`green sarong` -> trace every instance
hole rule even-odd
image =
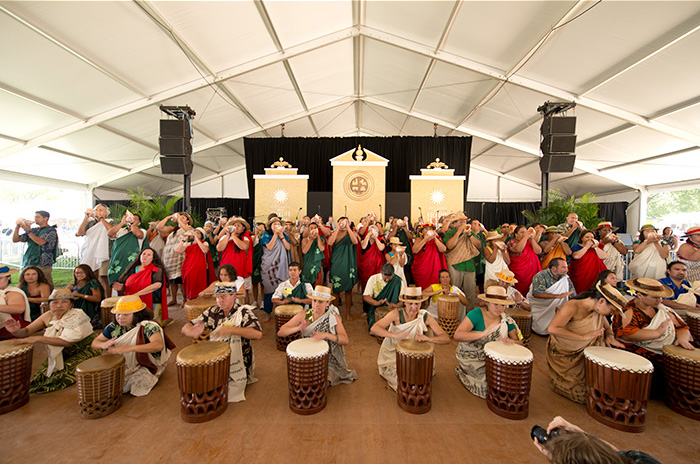
[[[262,262],[263,248],[262,244],[259,243],[253,246],[253,265],[252,284],[254,285],[262,283],[262,275],[261,268]]]
[[[138,238],[130,231],[115,240],[112,250],[112,254],[108,270],[108,278],[110,285],[116,281],[126,269],[138,256],[142,249],[148,247],[148,241],[145,237],[141,248],[139,247]]]
[[[62,353],[64,366],[62,370],[53,372],[51,377],[46,377],[46,373],[49,361],[45,360],[34,375],[30,383],[30,393],[46,393],[63,389],[72,385],[76,382],[76,378],[75,374],[77,366],[84,361],[93,357],[100,356],[102,353],[91,348],[91,343],[98,336],[93,332],[86,338],[69,346],[64,348]]]
[[[330,280],[332,287],[334,293],[340,293],[351,290],[357,282],[358,275],[357,264],[357,250],[348,234],[334,244],[332,249],[331,260]]]
[[[74,301],[74,307],[77,308],[82,309],[91,320],[93,327],[101,327],[101,321],[100,302],[95,303],[82,298],[79,298]],[[85,285],[79,288],[73,286],[72,290],[84,295],[92,295],[92,289],[98,289],[102,299],[104,299],[104,290],[101,284],[96,280],[91,280]]]
[[[318,274],[322,269],[323,261],[325,256],[323,251],[318,248],[317,240],[313,240],[308,252],[303,255],[303,265],[301,279],[311,283],[316,281]]]
[[[398,303],[403,284],[403,280],[395,274],[392,278],[384,287],[374,299],[379,301],[380,300],[387,299],[387,303]],[[367,316],[368,327],[371,329],[375,322],[376,322],[375,313],[377,306],[369,305]]]
[[[292,291],[290,295],[290,297],[292,297],[302,299],[307,299],[308,297],[307,291],[306,288],[306,284],[309,283],[302,278],[299,283]]]
[[[32,239],[28,238],[26,242],[27,243],[27,247],[22,259],[22,269],[31,266],[40,266],[42,251],[42,246],[35,243]],[[56,229],[56,226],[47,226],[31,229],[31,232],[35,234],[37,237],[41,238],[52,229]],[[53,261],[56,261],[58,250],[58,240],[56,240],[56,244],[53,251]]]

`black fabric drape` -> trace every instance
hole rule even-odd
[[[629,203],[627,202],[613,202],[611,203],[599,203],[599,212],[598,216],[602,218],[606,221],[610,221],[615,227],[619,227],[621,231],[627,231],[627,218],[626,213]]]
[[[327,192],[332,190],[332,170],[329,159],[355,148],[359,145],[389,160],[386,179],[386,192],[410,192],[409,175],[420,175],[420,169],[439,158],[455,171],[455,175],[469,175],[469,168],[472,137],[398,137],[342,137],[320,138],[244,138],[244,145],[250,198],[255,198],[253,174],[263,174],[265,169],[282,157],[298,170],[299,174],[309,174],[308,191]]]

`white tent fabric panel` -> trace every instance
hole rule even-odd
[[[345,130],[353,125],[355,121],[355,103],[350,102],[326,111],[314,114],[312,119],[315,123],[319,136],[333,136]]]
[[[685,109],[672,112],[665,116],[658,118],[659,121],[689,132],[695,134],[700,133],[700,98],[693,104]]]
[[[294,1],[290,2],[280,1],[264,2],[265,6],[283,48],[287,48],[352,26],[352,3],[348,1]]]
[[[498,201],[499,194],[498,187],[498,176],[482,171],[477,168],[472,167],[469,176],[467,190],[467,197],[469,201]]]
[[[499,201],[504,202],[524,202],[541,201],[541,193],[539,189],[524,185],[521,183],[502,178],[500,182],[501,195]]]
[[[34,148],[30,150],[3,158],[3,169],[10,171],[44,177],[51,179],[58,179],[71,182],[84,183],[86,179],[94,179],[103,175],[118,174],[123,172],[123,170],[96,164],[88,159],[80,159],[40,148]]]
[[[12,108],[12,111],[0,111],[0,131],[5,135],[20,139],[28,139],[63,126],[75,121],[75,118],[66,115],[7,92],[0,91],[0,107],[5,109]]]
[[[443,31],[454,8],[454,3],[449,1],[433,2],[398,1],[368,1],[366,5],[367,26],[398,36],[404,37],[415,42],[435,47],[437,46]]]

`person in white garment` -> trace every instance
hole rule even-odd
[[[555,258],[550,261],[548,269],[541,271],[534,276],[527,298],[531,308],[532,318],[532,331],[545,337],[548,333],[547,329],[553,318],[557,309],[569,300],[570,296],[575,295],[575,289],[572,281],[568,276],[568,266],[566,260],[559,258]]]

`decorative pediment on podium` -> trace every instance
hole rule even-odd
[[[265,168],[265,175],[297,175],[297,168],[293,168],[289,162],[285,161],[283,157],[281,157],[271,165],[270,168]]]
[[[421,169],[421,176],[453,176],[455,171],[454,169],[449,169],[447,164],[441,161],[440,158],[436,158],[434,162],[430,163],[426,168]]]
[[[370,166],[388,166],[389,160],[378,155],[377,154],[358,145],[358,147],[348,151],[331,159],[331,166],[337,166],[350,165],[347,163],[360,167],[361,165]]]

